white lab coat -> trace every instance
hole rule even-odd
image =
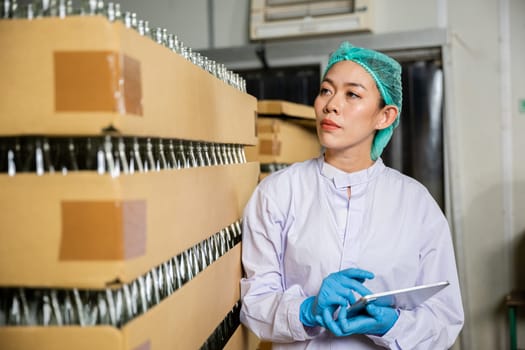
[[[387,167],[380,158],[368,169],[348,174],[326,163],[322,157],[295,164],[264,179],[256,189],[245,209],[243,224],[243,265],[247,276],[241,280],[241,322],[262,339],[274,342],[273,349],[346,349],[359,350],[384,348],[399,349],[447,349],[453,344],[463,326],[464,318],[453,248],[448,224],[441,210],[429,193],[419,182]],[[376,277],[363,284],[373,292],[377,292],[448,280],[450,285],[414,310],[400,310],[399,320],[384,336],[362,335],[337,337],[321,327],[305,328],[299,320],[300,305],[306,297],[316,295],[324,278],[331,273],[351,267],[355,267],[373,272]],[[351,195],[348,199],[347,187],[351,187]]]

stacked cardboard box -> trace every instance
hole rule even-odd
[[[261,162],[261,179],[269,173],[291,164],[291,163],[303,161],[318,156],[321,148],[316,134],[315,117],[314,111],[312,107],[295,103],[279,100],[259,100],[258,105],[257,132],[259,140],[257,146],[247,148],[247,159]]]
[[[117,22],[113,23],[102,17],[90,17],[52,18],[0,21],[0,137],[55,136],[96,137],[110,134],[114,137],[138,137],[191,140],[221,144],[256,145],[255,129],[256,99],[230,86],[173,52]],[[121,288],[199,243],[208,239],[239,220],[244,206],[257,182],[260,167],[256,161],[231,164],[116,175],[91,171],[75,171],[38,176],[34,173],[0,174],[0,221],[0,288],[34,288],[99,290]],[[120,327],[106,325],[0,326],[0,348],[4,350],[33,349],[199,349],[237,304],[240,297],[239,282],[241,275],[240,244],[236,244],[190,280],[158,303]],[[249,348],[246,330],[239,326],[225,347],[232,350]]]

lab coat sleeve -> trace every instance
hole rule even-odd
[[[294,285],[284,288],[281,269],[283,252],[283,231],[286,224],[286,217],[282,211],[270,197],[266,195],[258,188],[252,196],[245,209],[243,223],[242,257],[245,276],[241,281],[241,293],[242,305],[240,317],[242,323],[263,340],[282,343],[306,340],[313,337],[322,331],[317,327],[305,329],[299,319],[300,306],[306,297],[305,293],[299,285]]]
[[[375,343],[392,349],[433,349],[438,350],[451,348],[464,324],[464,315],[452,241],[448,224],[438,205],[432,200],[428,200],[429,205],[424,206],[423,221],[421,228],[419,260],[420,264],[417,285],[449,280],[450,285],[413,310],[400,310],[400,315],[398,321],[383,337],[369,336]]]

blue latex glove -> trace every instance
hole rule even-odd
[[[391,329],[399,317],[398,313],[394,308],[387,306],[380,306],[372,304],[368,304],[366,307],[366,313],[361,313],[351,317],[347,317],[347,312],[346,308],[341,308],[337,321],[327,325],[331,332],[338,336],[346,336],[354,334],[365,334],[382,336]]]
[[[362,284],[364,280],[374,278],[373,273],[364,270],[351,268],[331,274],[323,280],[317,296],[310,297],[304,300],[300,308],[300,319],[303,324],[310,327],[317,326],[327,327],[327,323],[335,324],[333,317],[335,312],[338,308],[345,309],[349,303],[355,302],[354,291],[362,295],[367,295],[372,293]]]

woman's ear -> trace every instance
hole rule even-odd
[[[379,130],[384,129],[390,126],[395,121],[397,117],[399,112],[397,107],[393,105],[387,105],[381,109],[379,118],[376,125],[376,129]]]

